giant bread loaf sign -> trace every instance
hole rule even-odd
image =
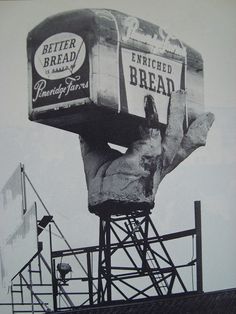
[[[37,26],[29,33],[27,47],[28,51],[29,77],[29,118],[34,121],[84,135],[91,138],[99,137],[113,143],[126,146],[136,139],[138,126],[145,118],[144,100],[147,95],[151,95],[154,99],[161,125],[164,131],[167,123],[167,114],[171,92],[181,89],[187,91],[187,96],[185,112],[185,124],[188,125],[197,115],[203,111],[203,62],[200,54],[176,38],[170,35],[160,27],[138,18],[115,11],[100,9],[85,9],[59,14],[47,19]]]

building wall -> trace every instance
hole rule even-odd
[[[63,314],[69,313],[74,314],[80,313],[87,314],[127,314],[157,314],[179,314],[177,313],[185,314],[189,313],[194,314],[231,314],[236,313],[236,289],[231,289],[227,290],[223,290],[199,294],[189,295],[174,296],[162,298],[158,298],[137,301],[132,303],[123,303],[97,307],[88,307],[80,309],[70,310],[58,313]]]

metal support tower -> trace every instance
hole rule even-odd
[[[75,255],[81,260],[85,260],[84,267],[88,276],[82,277],[77,277],[68,278],[67,285],[76,280],[87,284],[87,295],[86,300],[79,306],[90,306],[94,307],[104,304],[111,304],[118,302],[122,302],[131,301],[143,298],[163,297],[175,294],[202,293],[202,264],[201,241],[201,211],[200,200],[194,203],[195,211],[195,224],[194,228],[168,234],[160,235],[157,230],[151,219],[150,212],[144,211],[138,211],[124,215],[116,216],[112,215],[99,217],[100,224],[99,231],[99,245],[95,246],[79,248],[71,250],[52,251],[52,261],[59,261],[70,256]],[[193,246],[193,254],[192,258],[183,263],[177,264],[171,256],[168,244],[173,241],[178,240],[182,241],[185,237],[189,239]],[[190,283],[190,274],[186,283],[186,269],[196,273],[196,285]],[[56,283],[60,283],[60,279],[56,279]],[[78,298],[83,294],[78,292]],[[97,264],[97,268],[94,264],[93,259]],[[58,278],[55,273],[54,278]]]
[[[187,293],[188,291],[184,282],[179,273],[179,269],[185,267],[194,265],[197,261],[197,283],[198,291],[202,291],[201,267],[200,208],[199,206],[200,202],[195,202],[195,209],[196,229],[160,236],[151,219],[150,212],[141,211],[121,216],[100,216],[99,246],[98,269],[98,303],[110,303],[113,299],[113,293],[118,293],[125,299],[131,300],[140,297],[148,297],[151,290],[153,294],[159,296],[169,295],[174,292],[174,289],[177,283],[179,292]],[[185,265],[175,265],[164,243],[169,240],[187,236],[197,234],[197,259]],[[118,266],[113,261],[113,257],[118,254],[125,256],[126,260],[123,265],[122,260]],[[127,286],[136,293],[128,297],[121,287],[123,285]],[[143,283],[142,288],[138,288],[135,280],[143,277]],[[117,244],[112,243],[111,239],[115,240]]]

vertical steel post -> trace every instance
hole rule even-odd
[[[102,293],[102,254],[104,247],[104,242],[103,225],[103,221],[101,217],[99,217],[100,222],[99,231],[99,245],[98,262],[98,286],[97,295],[98,304],[100,304],[102,300],[101,301]]]
[[[203,293],[203,287],[202,268],[202,247],[201,228],[201,202],[199,201],[195,201],[194,204],[195,215],[195,219],[196,239],[196,257],[197,261],[196,266],[197,288],[197,292],[201,293],[202,291]]]
[[[105,228],[106,236],[105,251],[106,276],[107,288],[107,301],[110,302],[111,302],[111,264],[111,259],[110,236],[110,217],[107,217],[106,220],[106,230]]]
[[[93,279],[91,263],[91,252],[87,252],[87,264],[88,280],[88,285],[89,295],[89,299],[90,305],[93,305]]]
[[[21,296],[21,303],[24,303],[23,290],[23,284],[21,275],[19,275],[20,284]]]
[[[32,288],[33,290],[32,285],[33,287],[32,279],[32,275],[31,264],[30,262],[28,269],[29,273],[30,287],[31,303],[31,309],[33,314],[34,312],[34,302],[33,293]]]
[[[49,228],[50,246],[50,251],[51,267],[51,271],[52,287],[53,301],[53,305],[54,311],[57,311],[57,293],[58,295],[57,286],[57,281],[55,275],[55,260],[53,260],[52,255],[52,237],[51,228],[51,224],[49,224]]]
[[[11,302],[12,314],[16,313],[15,312],[14,307],[14,296],[13,287],[13,283],[11,280]]]
[[[143,270],[145,271],[147,267],[147,262],[146,258],[147,258],[148,240],[148,235],[149,219],[149,214],[146,214],[145,217],[144,235],[144,242],[143,249],[142,266]]]

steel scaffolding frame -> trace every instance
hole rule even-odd
[[[73,249],[65,238],[37,192],[22,166],[22,178],[24,185],[24,205],[27,203],[26,196],[25,177],[43,206],[47,214],[38,222],[38,236],[49,223],[50,261],[46,261],[42,254],[43,244],[39,241],[39,251],[18,274],[13,280],[11,290],[12,302],[8,305],[12,305],[12,313],[26,313],[47,312],[50,308],[47,303],[41,300],[41,296],[49,296],[52,300],[53,311],[90,306],[94,307],[106,304],[111,304],[119,302],[129,302],[142,298],[163,297],[178,293],[199,293],[203,292],[202,277],[201,210],[201,201],[194,201],[195,219],[195,228],[168,234],[160,235],[152,220],[150,211],[137,210],[126,215],[99,215],[99,245]],[[166,245],[168,241],[185,238],[188,237],[195,238],[195,250],[194,255],[187,263],[175,264]],[[78,266],[85,275],[80,277],[70,277],[63,282],[58,273],[56,266],[59,259],[72,256],[75,258]],[[189,267],[196,270],[196,289],[189,289],[180,274],[182,270]],[[53,251],[52,233],[51,229],[53,225],[58,232],[69,249]],[[88,290],[73,292],[67,291],[72,281],[85,283]],[[49,274],[49,282],[44,283],[42,273],[42,264]],[[50,292],[37,292],[36,287],[49,287]],[[73,295],[77,298],[84,295],[85,299],[78,304],[74,302]],[[31,309],[18,310],[16,306],[27,306]],[[24,292],[26,288],[30,293],[30,297],[24,298]],[[65,300],[63,308],[59,302],[62,297]],[[36,282],[33,272],[37,272],[39,276]],[[93,261],[96,256],[97,267],[94,267]],[[28,270],[28,279],[23,273]],[[81,262],[84,256],[84,263]],[[35,260],[37,264],[35,269]]]
[[[195,201],[195,228],[160,236],[150,217],[150,212],[146,212],[140,211],[121,216],[100,216],[99,241],[99,245],[69,250],[52,251],[52,259],[55,265],[57,259],[72,255],[86,255],[86,266],[87,276],[79,278],[68,278],[67,284],[71,280],[78,280],[87,281],[88,287],[88,298],[84,304],[92,306],[107,304],[111,304],[117,301],[131,301],[138,298],[150,298],[154,296],[159,297],[168,296],[175,293],[198,293],[202,292],[202,264],[201,241],[201,206],[200,201]],[[195,237],[196,256],[185,264],[175,265],[166,247],[165,242],[186,237]],[[196,290],[188,290],[180,274],[181,269],[194,266],[196,269],[196,275],[197,281]],[[113,260],[114,254],[126,256],[127,260],[125,266],[116,264]],[[93,273],[92,266],[92,256],[98,254],[98,265],[96,274]],[[56,291],[57,285],[60,281],[55,274],[53,279],[53,283]],[[141,286],[137,286],[135,279],[140,279],[141,277],[143,281]],[[54,311],[58,310],[57,301],[55,297],[54,304]],[[128,295],[124,288],[128,288],[133,292]],[[159,245],[158,250],[155,250],[154,245]],[[146,286],[144,287],[144,279],[146,279]],[[94,292],[94,287],[98,288]],[[136,253],[134,257],[134,250]]]

